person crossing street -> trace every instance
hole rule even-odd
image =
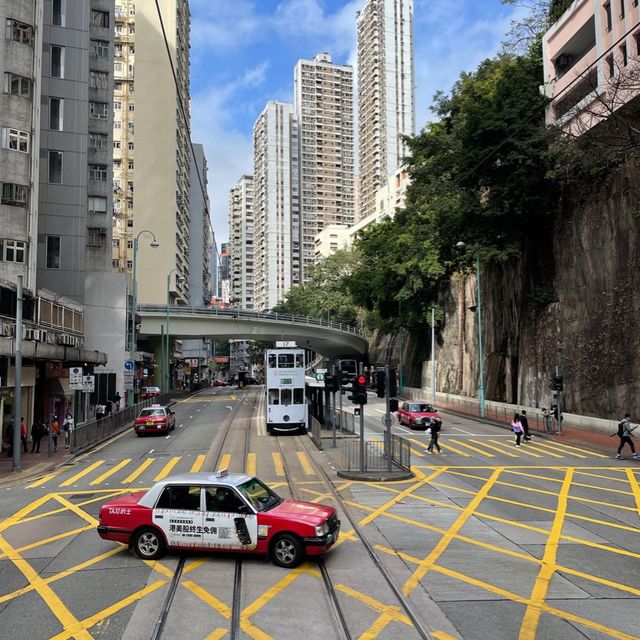
[[[635,459],[640,459],[640,454],[637,453],[634,446],[632,433],[639,425],[632,425],[631,420],[631,414],[625,413],[624,418],[619,422],[618,427],[617,434],[611,434],[619,436],[619,444],[615,458],[620,459],[622,458],[621,454],[625,444],[629,445],[632,452],[632,457]]]

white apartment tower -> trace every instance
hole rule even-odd
[[[228,216],[230,239],[230,298],[232,307],[242,309],[254,309],[254,260],[255,256],[254,239],[254,183],[253,176],[244,175],[230,191]]]
[[[189,89],[189,51],[190,17],[188,0],[161,0],[157,3],[116,0],[115,12],[114,105],[114,200],[113,269],[131,273],[135,240],[139,238],[137,260],[138,302],[166,304],[166,288],[158,285],[171,272],[176,272],[175,287],[170,290],[171,303],[186,303],[188,299],[189,265],[190,140]],[[152,236],[148,232],[152,232],[160,246],[155,250],[149,247]]]
[[[330,54],[320,53],[312,60],[299,60],[294,71],[294,107],[300,130],[300,162],[303,276],[305,282],[308,267],[314,262],[314,239],[326,226],[336,224],[352,225],[354,221],[354,121],[353,98],[353,70],[351,66],[333,64]]]
[[[357,34],[359,138],[360,216],[365,217],[375,212],[375,193],[400,166],[407,149],[402,141],[402,136],[415,134],[414,62],[413,53],[413,0],[369,0],[357,17]]]
[[[270,309],[284,299],[286,293],[292,286],[301,282],[301,229],[299,195],[299,156],[298,123],[292,105],[270,101],[256,121],[253,132],[254,142],[254,184],[255,254],[254,305],[257,310]]]

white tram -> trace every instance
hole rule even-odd
[[[305,396],[305,349],[295,348],[295,343],[276,343],[277,348],[266,350],[264,371],[265,377],[266,409],[266,427],[268,433],[306,433],[308,417],[308,409]],[[291,345],[279,347],[278,344]]]

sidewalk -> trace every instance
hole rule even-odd
[[[69,460],[73,457],[69,449],[64,449],[64,444],[58,448],[57,452],[52,452],[51,456],[48,455],[47,442],[41,442],[40,453],[27,453],[21,452],[20,457],[20,471],[13,471],[13,458],[7,457],[7,450],[3,451],[0,457],[0,486],[33,478],[50,471]],[[29,448],[31,445],[31,441],[29,441]]]

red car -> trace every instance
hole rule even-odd
[[[100,510],[98,532],[101,538],[128,544],[144,560],[157,559],[168,549],[185,549],[236,552],[270,555],[275,565],[290,568],[297,566],[308,556],[319,556],[332,547],[338,538],[340,525],[335,508],[325,505],[283,499],[255,477],[242,474],[232,474],[222,471],[217,473],[186,473],[169,477],[157,483],[150,490],[126,494],[105,503]]]
[[[426,402],[417,402],[404,402],[398,410],[397,415],[399,424],[408,426],[410,429],[425,430],[434,422],[442,423],[442,419],[432,405]]]
[[[160,387],[150,386],[142,389],[142,395],[143,399],[147,399],[161,396],[161,392]]]
[[[139,436],[150,433],[155,434],[166,434],[175,429],[175,415],[169,407],[155,404],[141,410],[139,416],[135,419],[134,428],[135,433]]]
[[[225,381],[216,379],[216,380],[213,381],[213,386],[216,387],[223,387],[228,385],[229,384]]]

